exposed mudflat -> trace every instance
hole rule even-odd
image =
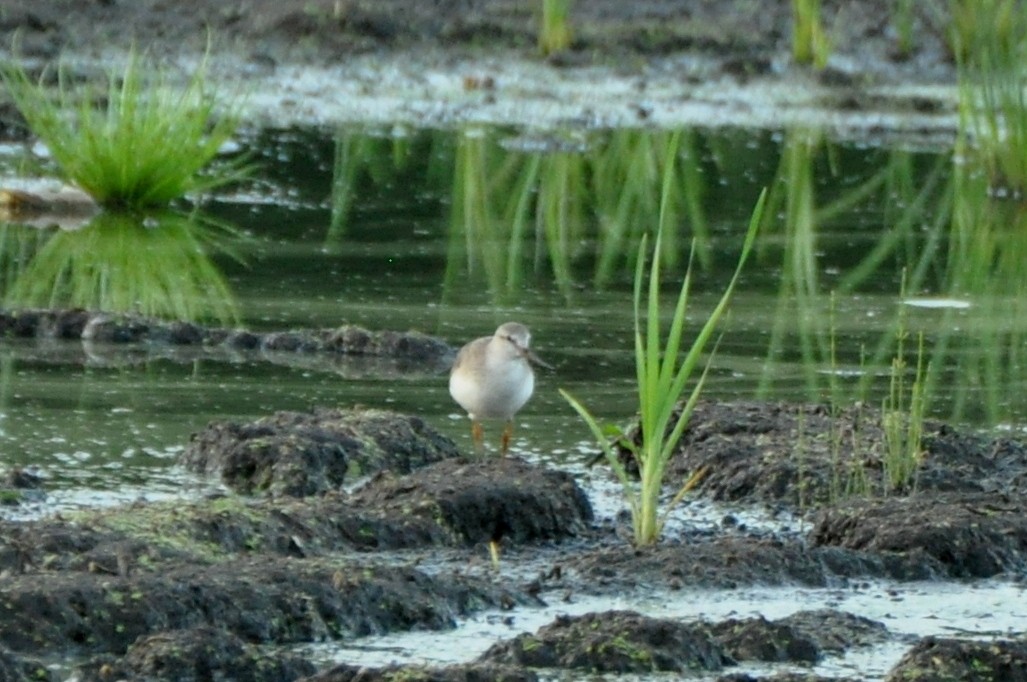
[[[769,127],[802,124],[862,138],[899,134],[930,138],[950,135],[955,125],[954,69],[946,44],[947,3],[942,0],[915,3],[912,50],[900,54],[891,3],[881,0],[824,1],[823,20],[832,41],[832,57],[823,71],[795,65],[790,57],[791,9],[789,0],[763,1],[655,0],[627,3],[611,0],[576,3],[571,17],[574,39],[570,49],[544,60],[536,49],[537,4],[518,0],[476,0],[458,3],[405,0],[315,0],[298,4],[259,0],[229,5],[213,0],[97,2],[6,0],[0,28],[0,47],[17,43],[19,54],[37,64],[63,59],[85,77],[120,61],[134,44],[168,65],[192,70],[210,44],[209,73],[231,93],[243,94],[245,115],[262,125],[359,123],[438,125],[483,121],[547,127],[626,125],[739,125]]]
[[[59,673],[39,672],[43,662],[62,658],[83,679],[197,679],[195,670],[215,670],[227,680],[261,673],[252,679],[390,679],[401,674],[424,680],[533,679],[546,671],[575,670],[614,673],[699,670],[731,676],[736,665],[779,663],[810,665],[878,646],[914,646],[892,672],[894,680],[931,671],[960,671],[947,679],[990,679],[968,676],[986,662],[995,679],[1020,679],[1027,666],[1022,632],[993,641],[912,638],[877,621],[836,609],[797,612],[779,619],[656,618],[626,609],[559,617],[547,626],[506,639],[451,668],[372,670],[314,662],[280,647],[421,630],[444,630],[485,609],[517,615],[559,599],[665,600],[700,591],[784,586],[821,590],[883,579],[894,582],[1017,577],[1027,572],[1027,512],[1020,487],[1027,476],[1027,450],[1016,441],[960,434],[941,424],[929,424],[922,480],[902,490],[874,490],[880,464],[866,454],[880,448],[879,413],[863,410],[865,442],[854,452],[804,451],[804,468],[782,473],[778,454],[793,447],[796,409],[816,416],[820,407],[708,402],[699,407],[674,464],[732,473],[724,449],[756,479],[776,481],[773,497],[758,486],[730,486],[734,503],[757,510],[772,506],[804,520],[800,526],[754,527],[726,518],[716,532],[679,525],[652,549],[630,546],[625,515],[596,517],[591,500],[605,494],[574,475],[513,457],[468,460],[422,420],[384,412],[323,410],[308,414],[282,413],[247,424],[215,423],[197,435],[182,460],[243,494],[218,495],[188,503],[153,503],[32,521],[0,523],[0,592],[9,612],[0,622],[0,645],[14,666],[45,679],[62,679]],[[832,470],[872,482],[860,495],[830,493]],[[695,492],[697,498],[721,495],[722,485],[713,474]],[[958,480],[973,465],[974,482],[937,489],[929,481]]]

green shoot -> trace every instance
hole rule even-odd
[[[811,65],[818,69],[825,68],[830,52],[830,43],[821,21],[820,0],[792,0],[793,16],[793,30],[792,45],[793,57],[798,64]]]
[[[641,481],[637,486],[629,477],[605,431],[583,404],[562,388],[561,393],[588,425],[623,487],[631,511],[635,545],[642,546],[654,544],[661,536],[666,516],[703,475],[701,470],[691,476],[660,514],[659,500],[667,465],[673,454],[701,394],[710,367],[709,360],[693,384],[683,405],[681,400],[690,381],[700,368],[701,356],[726,312],[731,296],[753,246],[761,219],[766,196],[765,190],[754,208],[737,267],[724,293],[679,363],[690,286],[691,262],[680,291],[666,341],[662,340],[659,310],[660,278],[660,241],[662,234],[658,233],[648,276],[648,288],[643,312],[643,282],[645,278],[646,240],[644,236],[636,268],[634,285],[635,355],[642,445],[633,450]]]
[[[569,25],[569,17],[571,0],[542,0],[542,17],[538,40],[538,46],[543,55],[548,56],[565,50],[571,45],[572,35]]]
[[[917,365],[912,386],[906,391],[906,360],[904,350],[905,332],[900,330],[897,341],[897,353],[892,362],[889,395],[885,398],[882,409],[882,427],[885,439],[884,484],[886,492],[906,491],[915,489],[915,476],[923,460],[922,438],[927,399],[925,388],[925,377],[930,368],[923,365],[923,333],[919,334]]]

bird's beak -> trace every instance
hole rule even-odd
[[[551,370],[555,370],[555,367],[545,362],[529,349],[522,349],[523,356],[532,364],[538,366]]]

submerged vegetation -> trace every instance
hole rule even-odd
[[[206,81],[204,65],[199,66],[182,89],[171,86],[161,74],[152,72],[138,55],[132,54],[121,71],[111,70],[106,77],[106,89],[76,87],[63,68],[57,68],[55,97],[46,83],[46,72],[36,83],[21,66],[9,62],[0,69],[3,83],[34,134],[46,145],[63,179],[87,192],[103,207],[118,209],[135,209],[164,206],[183,195],[206,191],[240,179],[249,171],[245,159],[230,160],[207,168],[236,131],[238,121],[230,111],[221,110]]]

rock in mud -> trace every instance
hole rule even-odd
[[[497,665],[485,663],[470,663],[442,668],[405,667],[393,666],[385,668],[368,668],[342,664],[312,676],[301,679],[296,682],[536,682],[539,678],[533,671],[518,667]]]
[[[584,534],[592,520],[592,509],[584,493],[569,474],[534,466],[515,458],[496,458],[471,462],[460,459],[446,460],[402,477],[381,475],[355,494],[350,502],[355,506],[372,509],[387,515],[430,526],[426,533],[430,536],[439,529],[453,542],[470,545],[492,541],[516,544],[566,538]]]
[[[42,480],[39,476],[16,467],[8,470],[0,477],[0,505],[17,505],[27,500],[41,500],[44,496],[42,489]]]
[[[455,444],[416,417],[376,410],[317,409],[312,413],[282,412],[247,423],[224,421],[213,422],[193,437],[181,457],[182,463],[190,470],[216,476],[228,487],[243,494],[266,493],[273,495],[303,496],[326,493],[357,477],[384,470],[406,473],[429,463],[459,455]]]
[[[201,626],[196,628],[169,631],[142,637],[131,644],[123,657],[101,656],[77,669],[77,679],[81,682],[109,682],[116,679],[135,680],[159,680],[163,682],[201,682],[209,680],[245,680],[249,682],[279,682],[313,674],[316,669],[313,663],[299,657],[286,654],[268,655],[233,635],[215,627]]]
[[[702,626],[685,624],[669,619],[650,618],[632,611],[612,611],[573,617],[562,616],[533,634],[522,634],[509,641],[494,645],[481,656],[480,660],[542,668],[579,669],[602,673],[645,673],[657,671],[683,672],[700,670],[715,671],[734,662]]]
[[[943,495],[857,500],[820,512],[809,535],[810,542],[815,546],[836,546],[874,553],[925,557],[941,569],[941,577],[970,578],[986,578],[1005,572],[1022,572],[1027,566],[1027,501],[998,494],[952,494]]]
[[[926,637],[909,650],[889,673],[885,682],[909,682],[915,680],[928,680],[935,682],[1027,682],[1027,642],[1020,640],[998,640],[992,641]]]

